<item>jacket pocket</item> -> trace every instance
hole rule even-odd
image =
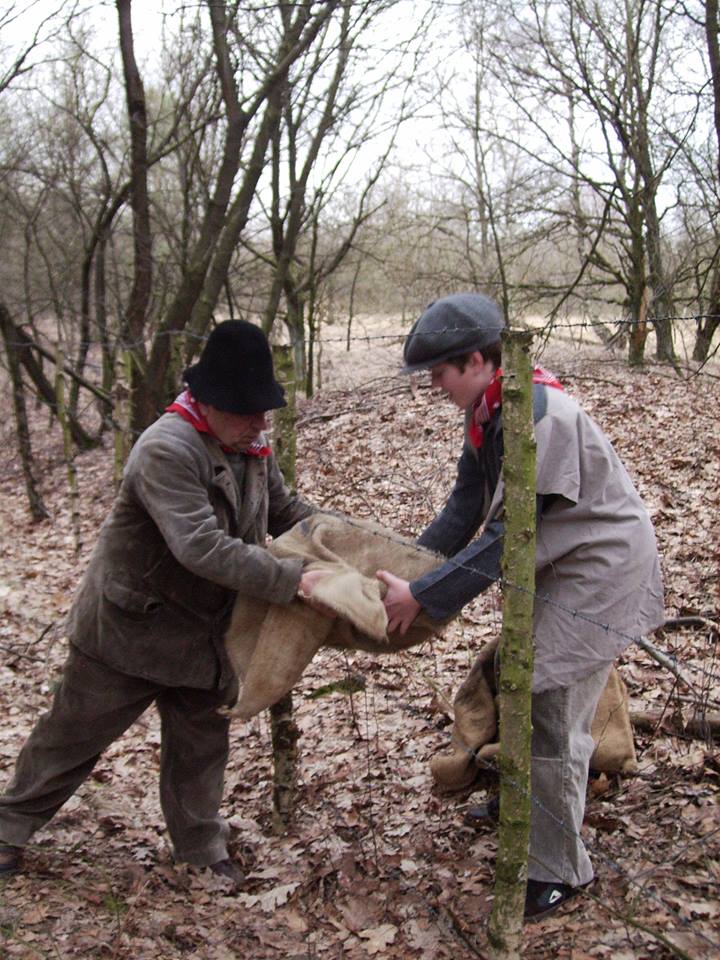
[[[178,563],[169,551],[142,577],[153,595],[201,621],[212,622],[225,613],[234,598],[234,592],[203,578],[197,576]]]
[[[160,597],[154,596],[116,579],[108,579],[105,582],[103,589],[104,597],[126,614],[142,619],[158,612],[164,606]]]

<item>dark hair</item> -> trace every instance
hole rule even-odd
[[[502,363],[501,354],[501,341],[496,341],[474,351],[470,351],[455,357],[450,358],[446,361],[454,366],[461,372],[463,372],[473,352],[479,352],[485,361],[490,360],[496,369],[500,368]]]

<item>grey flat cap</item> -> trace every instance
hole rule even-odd
[[[445,297],[430,304],[414,324],[404,343],[404,374],[428,368],[452,358],[471,352],[498,341],[505,324],[499,308],[495,302],[480,293],[462,293]]]

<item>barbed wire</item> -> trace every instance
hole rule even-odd
[[[321,347],[325,344],[342,344],[347,348],[351,344],[363,344],[369,349],[378,343],[395,344],[406,342],[416,336],[426,340],[458,331],[453,327],[448,326],[434,331],[414,333],[406,331],[387,334],[358,334],[312,339],[313,346]],[[708,366],[720,352],[720,341],[709,349],[704,360],[689,364],[677,357],[665,359],[643,359],[642,368],[657,366],[664,369],[670,364],[678,374],[687,374],[686,379],[702,377],[712,380],[720,380],[720,374],[707,370]],[[85,381],[82,375],[89,370],[100,376],[106,375],[106,364],[84,357],[81,374],[75,370],[66,355],[63,369],[66,374],[76,380],[80,387],[89,390],[96,396],[114,409],[115,399],[112,395],[102,396],[103,390]],[[606,321],[586,320],[574,323],[561,323],[552,327],[560,331],[576,328],[587,329],[598,327],[606,329],[610,325],[632,327],[633,321],[626,318]],[[701,319],[720,319],[720,314],[695,314],[648,318],[648,323],[672,322],[679,321],[696,322]],[[156,340],[165,337],[180,337],[203,343],[207,341],[209,335],[187,330],[157,331],[153,336]],[[127,339],[110,347],[110,355],[116,358],[119,350],[131,353],[141,347],[145,349],[149,343],[144,338],[129,342]],[[51,364],[50,349],[41,347],[33,341],[20,341],[8,339],[5,344],[21,351],[38,349]],[[98,341],[81,341],[74,344],[75,349],[99,347]],[[540,336],[547,331],[547,327],[529,327]],[[547,342],[538,343],[538,355],[546,349]],[[43,397],[43,401],[53,410],[54,404]],[[609,341],[596,344],[608,348]],[[401,371],[401,366],[398,362],[398,375]],[[614,359],[613,363],[622,362]]]
[[[521,786],[515,778],[504,769],[501,777],[505,782],[509,783],[518,794],[529,800],[530,804],[547,816],[566,834],[581,842],[600,860],[626,881],[629,885],[648,892],[641,882],[662,868],[662,864],[658,864],[635,875],[631,875],[596,843],[581,837],[580,833],[561,819],[528,790]],[[474,749],[465,747],[465,752],[472,760],[478,768],[483,768],[498,776],[498,770],[495,763],[479,756],[482,745]],[[659,904],[684,927],[689,927],[691,923],[657,894],[651,890],[649,894],[653,900]],[[675,853],[675,861],[689,847],[698,843],[707,844],[711,838],[720,832],[720,827],[715,827],[703,835],[695,837]],[[558,874],[552,866],[533,855],[533,858],[560,882],[565,882],[564,878]],[[711,946],[720,952],[720,943],[714,941],[700,931],[692,931]],[[451,735],[444,731],[440,731],[449,745],[454,746]],[[393,699],[397,699],[391,690],[386,692]],[[642,766],[635,774],[641,774]]]
[[[637,642],[640,638],[631,635],[609,624],[603,623],[579,610],[568,607],[548,595],[544,596],[531,591],[534,600],[549,604],[561,610],[574,619],[581,620],[604,631],[615,635],[629,643]],[[476,576],[484,577],[498,583],[503,587],[524,590],[520,585],[513,584],[501,577],[495,577],[476,568],[465,566],[464,569]],[[361,342],[397,340],[406,339],[408,334],[389,334],[373,336],[357,335],[352,340]],[[716,318],[715,314],[700,314],[691,316],[675,316],[662,318],[664,320],[694,320],[711,317]],[[167,335],[178,335],[194,337],[199,341],[204,341],[208,337],[188,331],[166,331]],[[452,331],[452,326],[435,331],[431,331],[429,335],[440,336]],[[592,322],[586,321],[580,324],[573,324],[573,326],[593,326]],[[458,568],[463,567],[450,558],[447,562]],[[704,679],[718,680],[717,676],[709,674]],[[142,431],[133,429],[132,434],[137,437]],[[684,665],[690,669],[699,670],[693,665]],[[340,342],[346,343],[346,338],[339,338]],[[324,342],[339,342],[336,340],[330,339]],[[111,421],[114,428],[119,428],[117,424]],[[418,334],[427,338],[428,333]],[[29,344],[21,344],[26,350]],[[669,657],[678,666],[673,656]],[[652,318],[659,322],[660,318]]]
[[[535,601],[547,603],[558,608],[573,618],[590,624],[630,642],[636,642],[639,638],[559,602],[547,594],[543,595],[513,583],[502,577],[492,576],[477,568],[455,562],[450,557],[447,561],[457,568],[464,569],[476,576],[483,576],[505,588],[519,590],[531,595]],[[632,877],[610,857],[601,850],[591,844],[587,844],[594,853],[630,884],[650,895],[658,903],[683,926],[690,927],[690,922],[663,901],[660,896],[642,887],[640,882],[645,877],[642,873],[636,878]],[[536,798],[524,791],[534,804],[561,826],[563,830],[578,838],[579,834],[543,806]],[[700,938],[711,947],[720,950],[720,945],[698,930],[693,930],[694,935]],[[718,831],[712,830],[703,836],[695,838],[689,845],[696,843],[707,843]],[[717,682],[720,678],[715,674],[703,670],[703,679]],[[495,769],[492,765],[473,754],[476,763],[482,764],[490,769]],[[685,669],[702,670],[691,664],[684,664]],[[519,791],[521,787],[510,778],[507,780]],[[359,340],[364,341],[366,337],[360,337]],[[352,522],[352,518],[344,518]],[[672,659],[677,663],[674,655]],[[399,334],[396,339],[401,338]]]
[[[572,619],[582,621],[598,628],[608,635],[612,634],[625,641],[627,645],[639,643],[645,639],[643,634],[633,635],[626,632],[579,610],[566,605],[547,594],[541,594],[513,582],[502,575],[496,575],[492,572],[460,562],[453,557],[438,557],[439,564],[450,566],[454,569],[470,573],[475,577],[487,580],[504,589],[512,589],[529,596],[536,602],[544,603],[570,615]],[[389,531],[374,529],[367,524],[341,513],[343,521],[361,531],[366,535],[370,535],[387,541],[396,545],[406,546],[415,542]],[[683,668],[691,671],[702,672],[703,679],[720,683],[720,675],[707,672],[704,667],[695,667],[691,664],[683,663]],[[674,655],[663,652],[679,671],[680,667]],[[720,641],[720,626],[716,626],[716,632]],[[330,514],[334,511],[322,511]],[[697,704],[702,705],[698,697]]]
[[[529,801],[531,808],[534,807],[550,818],[565,834],[582,843],[596,859],[606,865],[632,888],[636,888],[656,903],[682,927],[691,930],[692,934],[720,953],[720,944],[701,931],[693,928],[691,922],[672,906],[656,891],[647,889],[645,881],[663,866],[659,863],[633,876],[597,844],[581,836],[579,832],[559,818],[529,791],[519,784],[515,778],[503,771],[503,779],[512,786],[515,791]],[[707,845],[711,839],[720,832],[720,827],[716,827],[701,836],[696,836],[675,852],[674,863],[691,847],[698,844]],[[478,750],[466,749],[468,755],[478,768],[484,767],[497,777],[498,771],[495,764],[479,756]],[[552,865],[533,854],[531,859],[562,883],[567,882],[556,871]],[[582,889],[582,894],[612,913],[620,913],[611,908],[606,900],[602,900],[590,891]],[[392,691],[385,689],[385,695],[399,704],[399,698]],[[425,905],[432,906],[421,890],[417,890]],[[367,691],[365,687],[366,731],[368,727]],[[441,732],[448,743],[452,743],[449,733]],[[374,818],[370,813],[371,828],[374,832]],[[662,942],[667,942],[663,933],[657,937]],[[451,928],[451,933],[457,938],[457,932]],[[625,915],[620,914],[621,919],[628,920]],[[366,739],[369,746],[369,732]]]
[[[524,788],[504,769],[502,775],[504,781],[511,784],[516,793],[529,800],[531,805],[553,820],[563,833],[584,844],[596,858],[609,867],[632,887],[636,888],[659,905],[682,926],[692,930],[692,935],[697,937],[720,953],[720,942],[713,940],[701,931],[693,928],[691,921],[670,905],[656,892],[634,877],[621,867],[619,863],[595,843],[581,837],[580,833],[559,818],[543,804],[529,791]],[[693,838],[693,842],[705,844],[720,831],[720,826],[709,830],[706,834]],[[469,751],[478,766],[483,766],[496,772],[496,768],[488,761],[476,755],[475,751]],[[548,864],[533,856],[538,863],[555,876],[560,883],[566,881]],[[650,876],[662,867],[659,863],[652,871]]]
[[[587,838],[583,838],[578,831],[559,817],[504,769],[501,777],[505,782],[510,784],[518,795],[523,796],[535,808],[551,819],[563,833],[582,843],[592,853],[595,858],[607,866],[631,887],[635,888],[648,896],[678,922],[680,926],[688,929],[692,928],[692,923],[653,890],[648,890],[644,882],[662,867],[662,864],[657,864],[633,876],[602,848]],[[479,747],[475,749],[465,747],[464,751],[476,766],[490,771],[494,776],[498,776],[497,764],[479,756]],[[675,861],[690,847],[696,844],[707,845],[711,839],[720,832],[720,827],[714,827],[701,836],[696,836],[683,847],[675,851]],[[693,928],[691,933],[720,953],[720,942],[716,942],[701,931]],[[566,882],[564,878],[557,873],[554,867],[533,854],[532,859],[554,876],[560,882]],[[402,706],[398,696],[392,691],[386,689],[384,694]],[[606,907],[607,903],[592,895],[591,891],[582,891],[587,896]],[[439,731],[449,745],[453,745],[451,735],[444,731]]]
[[[580,621],[597,628],[607,634],[615,636],[622,640],[628,645],[643,642],[644,636],[630,634],[619,628],[598,619],[576,608],[572,608],[547,594],[541,594],[510,581],[502,575],[498,576],[479,567],[461,563],[452,557],[444,558],[443,562],[457,570],[469,573],[474,577],[487,579],[504,589],[512,589],[530,595],[534,601],[546,604],[559,610],[574,620]],[[720,682],[720,676],[692,663],[683,663],[684,671],[702,675],[703,681]],[[696,700],[696,705],[702,710],[702,704],[698,695],[687,679],[681,677],[680,666],[674,654],[662,651],[678,672],[678,674],[690,688]],[[385,532],[381,533],[373,530],[372,534],[396,543],[408,542],[403,538]],[[355,525],[367,533],[368,527],[350,517],[344,515],[345,522]],[[137,439],[142,433],[141,429],[128,431]],[[119,425],[111,419],[111,425],[118,430]]]
[[[316,345],[356,342],[360,343],[395,342],[420,337],[429,339],[457,331],[457,327],[449,326],[436,330],[413,333],[407,330],[384,334],[356,333],[334,337],[309,337],[304,334],[299,340]],[[637,321],[626,316],[603,319],[589,319],[573,321],[559,320],[529,325],[521,323],[522,327],[541,334],[549,328],[559,331],[578,329],[583,330],[617,328],[619,332],[628,331],[638,326]],[[198,343],[206,342],[210,334],[187,329],[151,331],[148,335],[134,339],[119,338],[110,344],[112,350],[119,349],[133,351],[147,346],[156,340],[181,338]],[[720,315],[711,313],[698,313],[646,317],[644,323],[652,328],[667,323],[697,323],[703,320],[720,320]],[[72,344],[76,349],[102,346],[100,339],[73,339]],[[29,349],[35,346],[34,342],[8,339],[7,343],[20,349]]]

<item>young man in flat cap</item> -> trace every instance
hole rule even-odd
[[[278,535],[315,510],[289,493],[264,437],[267,412],[285,405],[283,389],[275,380],[268,342],[259,327],[244,321],[226,321],[213,329],[198,362],[185,371],[186,390],[138,440],[130,454],[119,494],[103,527],[68,618],[69,654],[51,710],[39,720],[19,755],[14,777],[0,801],[0,876],[20,869],[22,848],[87,778],[104,749],[119,736],[155,701],[161,717],[160,799],[176,859],[240,881],[243,876],[228,854],[228,826],[219,814],[228,749],[228,720],[217,709],[234,701],[238,687],[224,652],[223,635],[237,591],[282,605],[312,592],[317,575],[303,574],[301,561],[276,559],[263,548],[267,533]]]
[[[593,868],[580,836],[589,763],[594,746],[589,729],[611,665],[632,638],[653,630],[663,622],[662,586],[655,538],[650,519],[624,467],[599,427],[547,372],[536,367],[533,377],[534,422],[537,447],[537,534],[532,723],[532,804],[529,875],[525,914],[528,919],[544,915],[568,900],[593,879]],[[479,293],[451,295],[433,303],[416,321],[404,345],[405,372],[429,369],[433,387],[443,391],[465,414],[465,440],[455,485],[443,510],[422,534],[417,542],[450,558],[437,569],[410,583],[382,570],[377,575],[389,586],[385,602],[391,628],[405,632],[421,609],[440,621],[452,616],[500,577],[503,537],[501,330],[505,324],[496,304]],[[489,813],[497,819],[497,807],[490,806]]]

